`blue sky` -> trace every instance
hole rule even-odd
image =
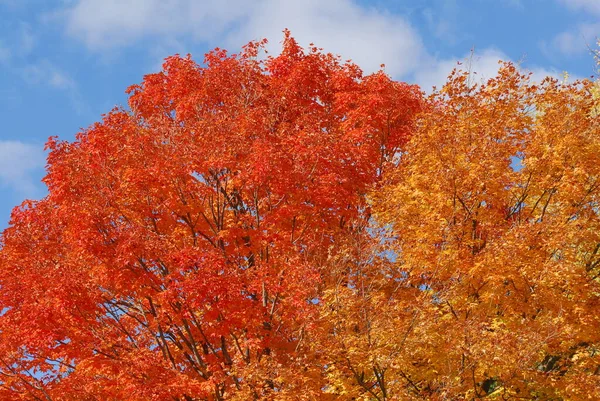
[[[473,68],[483,77],[493,76],[499,59],[518,61],[537,78],[569,72],[572,77],[588,77],[594,73],[594,64],[587,48],[600,34],[600,0],[216,0],[0,0],[0,206],[0,229],[7,226],[11,208],[28,198],[36,199],[44,196],[46,190],[40,181],[44,174],[45,156],[42,146],[50,135],[71,141],[80,128],[89,126],[114,106],[126,103],[125,88],[140,81],[144,74],[157,71],[163,58],[174,53],[191,53],[199,63],[205,52],[217,46],[236,51],[247,41],[264,37],[269,38],[271,51],[276,52],[286,26],[304,46],[310,42],[358,63],[368,73],[384,62],[387,72],[395,78],[421,84],[425,90],[441,83],[457,61],[464,60],[474,47]]]

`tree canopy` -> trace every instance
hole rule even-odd
[[[263,42],[250,42],[239,55],[216,49],[199,65],[189,57],[168,57],[162,71],[129,88],[129,107],[114,109],[70,143],[50,137],[46,182],[50,193],[40,201],[27,201],[13,211],[10,226],[2,235],[0,253],[0,399],[7,400],[379,400],[584,400],[600,398],[600,134],[597,87],[589,80],[569,84],[549,78],[537,84],[510,63],[502,64],[497,77],[474,85],[467,74],[455,70],[442,89],[426,97],[417,86],[395,81],[382,71],[365,76],[359,67],[312,46],[304,51],[286,31],[281,55],[262,57]]]

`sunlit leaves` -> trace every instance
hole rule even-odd
[[[594,104],[591,81],[563,84],[549,78],[535,86],[511,64],[503,65],[497,77],[482,85],[470,85],[467,74],[454,73],[441,91],[429,97],[430,106],[419,116],[416,130],[399,161],[398,168],[390,172],[382,189],[372,195],[378,223],[390,226],[396,268],[406,273],[400,287],[420,289],[409,302],[409,291],[399,292],[387,303],[406,302],[419,309],[412,332],[400,342],[390,329],[388,334],[401,366],[388,365],[388,387],[393,386],[397,397],[435,399],[472,399],[486,396],[507,399],[585,399],[598,397],[600,359],[595,351],[600,342],[598,334],[600,290],[597,267],[600,240],[598,223],[600,127],[591,110]],[[397,314],[398,324],[406,324],[413,318]],[[400,345],[412,340],[409,350]]]

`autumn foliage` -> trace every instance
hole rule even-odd
[[[237,56],[218,49],[207,55],[203,66],[179,55],[166,60],[162,71],[129,88],[129,109],[116,108],[70,143],[50,138],[47,176],[48,196],[15,209],[0,248],[0,400],[212,400],[575,400],[600,399],[600,130],[593,82],[567,84],[548,79],[535,85],[511,64],[503,64],[498,76],[481,85],[470,84],[468,74],[454,72],[443,89],[425,98],[418,87],[394,81],[382,72],[364,76],[358,67],[313,47],[303,50],[287,32],[280,56],[262,57],[263,42],[251,43]]]

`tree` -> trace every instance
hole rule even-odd
[[[276,57],[258,58],[263,42],[251,43],[237,56],[218,49],[206,55],[205,68],[179,55],[166,60],[162,72],[146,76],[141,84],[129,88],[129,110],[117,107],[70,143],[50,138],[46,183],[50,194],[39,202],[28,201],[13,211],[10,226],[3,234],[0,259],[0,400],[186,400],[317,399],[326,386],[328,349],[317,347],[318,322],[331,264],[370,216],[366,196],[381,178],[384,169],[413,131],[414,114],[422,107],[419,88],[396,82],[381,72],[364,77],[358,67],[313,47],[304,52],[286,31],[282,54]]]
[[[397,168],[389,169],[381,188],[371,195],[377,223],[387,231],[387,241],[380,241],[380,251],[355,268],[356,284],[332,286],[326,320],[333,314],[336,330],[330,332],[331,341],[337,344],[340,357],[329,373],[338,381],[332,390],[364,400],[473,400],[485,398],[503,400],[583,400],[600,398],[600,215],[600,124],[596,114],[598,99],[593,96],[593,82],[586,81],[567,84],[548,78],[536,85],[509,63],[502,65],[498,76],[480,85],[470,85],[469,75],[455,71],[441,91],[433,94],[417,119],[415,133],[397,159]]]
[[[219,49],[207,54],[204,67],[177,55],[166,60],[162,73],[149,75],[129,89],[129,109],[116,108],[70,143],[50,138],[46,198],[16,207],[0,248],[0,399],[5,400],[379,400],[600,400],[600,134],[598,85],[587,80],[570,84],[548,78],[537,85],[510,63],[502,64],[497,76],[481,84],[471,84],[469,74],[454,71],[442,89],[424,100],[418,87],[393,81],[382,72],[364,76],[358,67],[312,47],[305,52],[286,31],[281,56],[259,58],[264,42],[249,43],[238,56]]]

